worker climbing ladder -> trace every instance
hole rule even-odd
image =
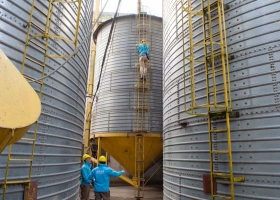
[[[230,89],[229,66],[229,58],[227,46],[225,19],[224,12],[226,8],[222,0],[201,0],[201,10],[192,10],[192,0],[185,1],[181,0],[182,10],[182,29],[184,65],[185,69],[184,76],[184,81],[185,87],[184,91],[185,105],[185,110],[189,115],[203,116],[207,116],[208,120],[208,128],[210,163],[211,199],[229,199],[234,200],[234,182],[244,181],[244,177],[234,177],[233,171],[230,124],[230,117],[236,113],[232,111],[232,105]],[[196,69],[204,65],[204,70],[206,86],[205,94],[206,100],[205,104],[197,101],[199,95],[197,94],[195,77],[197,76]],[[229,195],[216,194],[215,180],[220,180],[229,183],[230,187]],[[223,171],[216,169],[214,171],[214,156],[220,158],[224,158],[223,155],[227,155],[228,159],[227,164],[229,170]],[[200,17],[202,24],[202,29],[203,37],[200,41],[195,39],[193,23],[194,19],[198,19]],[[223,149],[219,149],[220,146],[214,141],[218,134],[222,134],[226,135],[227,141],[227,148]],[[186,79],[187,73],[186,66],[189,66],[190,92],[190,106],[187,106],[186,91]],[[189,47],[185,48],[185,29],[184,31],[185,18],[188,18],[188,37]],[[213,122],[216,120],[224,120],[225,128],[221,129],[214,128]],[[199,57],[198,53],[202,48],[203,54],[203,58]]]
[[[63,59],[69,57],[71,54],[57,55],[51,54],[49,51],[49,46],[50,42],[55,43],[54,41],[62,40],[71,43],[76,48],[78,44],[78,33],[80,17],[81,4],[82,0],[71,0],[67,1],[61,0],[50,0],[46,2],[47,6],[47,12],[39,8],[39,4],[37,0],[32,1],[29,20],[26,26],[27,30],[26,40],[24,50],[21,72],[28,82],[32,82],[31,84],[37,92],[40,99],[42,98],[44,80],[39,78],[44,77],[48,58],[59,58]],[[24,199],[33,199],[34,195],[30,189],[32,184],[31,180],[32,172],[32,167],[35,149],[36,138],[39,126],[39,122],[37,120],[30,130],[31,134],[27,133],[24,138],[21,138],[20,143],[24,143],[30,145],[30,153],[29,157],[25,156],[19,156],[15,157],[16,154],[12,152],[13,145],[8,146],[8,156],[3,186],[2,200],[5,200],[8,185],[23,185],[27,186],[24,195]],[[51,32],[52,15],[55,4],[59,4],[61,3],[69,4],[76,3],[77,9],[76,30],[72,40],[71,39],[52,33]],[[20,162],[25,163],[28,168],[27,178],[23,178],[9,177],[9,170],[13,162]],[[25,65],[31,65],[39,71],[40,76],[34,77],[28,76],[25,70]],[[36,23],[36,17],[38,18],[39,15],[42,20],[44,17],[45,23],[45,27],[41,27],[37,21]],[[36,56],[31,53],[32,49],[36,51]]]
[[[143,133],[147,133],[149,130],[149,123],[150,101],[150,91],[151,75],[150,64],[151,60],[147,61],[146,65],[147,69],[146,76],[141,79],[139,57],[137,56],[136,64],[135,83],[135,104],[134,111],[135,109],[134,126],[134,132],[136,132],[135,141],[135,175],[134,179],[137,184],[137,187],[135,191],[135,198],[140,199],[144,197],[144,186],[145,182],[144,175],[144,138]],[[138,12],[136,16],[136,23],[137,39],[136,43],[138,47],[138,45],[144,39],[151,49],[150,41],[151,17],[148,13],[148,9],[142,6],[140,0],[138,0]]]

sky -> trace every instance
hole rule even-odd
[[[162,0],[142,0],[142,5],[144,6],[148,6],[150,9],[151,15],[159,16],[162,17]],[[137,9],[137,0],[122,0],[121,3],[119,12],[122,13],[136,13]],[[115,12],[118,4],[118,0],[109,0],[104,12]],[[105,4],[106,0],[101,0],[103,6]]]

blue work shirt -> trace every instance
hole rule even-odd
[[[91,180],[95,179],[94,180],[94,191],[97,192],[107,192],[109,191],[110,177],[110,176],[117,177],[122,175],[123,174],[121,171],[117,172],[113,170],[105,164],[99,164],[98,167],[94,168],[91,172],[90,176],[87,178]]]
[[[138,52],[140,56],[148,54],[149,56],[149,45],[147,44],[139,44],[138,47]]]
[[[89,185],[91,184],[91,180],[93,179],[88,179],[89,176],[91,172],[91,163],[85,162],[84,163],[81,169],[81,180],[80,184],[83,185]]]

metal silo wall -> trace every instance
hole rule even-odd
[[[67,64],[53,75],[44,79],[42,98],[42,110],[37,131],[37,137],[34,155],[32,174],[32,181],[38,181],[38,199],[78,199],[80,173],[80,169],[82,149],[84,110],[85,102],[90,40],[88,40],[74,59]],[[21,70],[21,66],[27,30],[26,26],[29,20],[32,1],[14,1],[2,0],[0,3],[0,47],[11,60],[18,69]],[[75,31],[75,22],[77,6],[74,4],[60,4],[54,3],[54,6],[51,27],[51,33],[71,37],[73,38]],[[78,39],[80,43],[90,29],[92,20],[93,1],[89,0],[83,0],[82,5],[80,26]],[[28,176],[29,163],[23,162],[11,162],[10,164],[8,180],[26,180]],[[61,40],[54,40],[50,39],[49,48],[51,52],[59,55],[73,54],[74,46]],[[20,141],[13,145],[12,154],[12,158],[29,158],[31,151],[31,143],[24,141]],[[23,199],[23,185],[13,185],[8,187],[6,195],[6,200],[10,200]],[[40,69],[33,63],[27,62],[25,66],[25,75],[35,78],[41,78]],[[6,169],[8,147],[0,154],[0,183],[3,182]],[[45,74],[49,74],[65,61],[61,59],[48,58]],[[37,13],[34,13],[34,22],[44,28],[45,23],[43,14]],[[35,1],[37,6],[46,13],[48,1]],[[30,47],[28,55],[36,58],[38,54],[38,49]],[[26,137],[33,137],[34,126],[26,133]],[[37,83],[30,83],[38,93],[40,91]],[[37,34],[38,30],[31,28],[31,34]],[[2,199],[2,186],[0,192],[0,199]]]
[[[275,0],[257,1],[249,0],[245,1],[233,0],[223,1],[230,6],[225,12],[229,55],[235,57],[230,62],[230,72],[233,110],[239,111],[240,117],[231,119],[231,128],[233,167],[235,176],[244,176],[246,180],[242,183],[235,183],[235,199],[269,199],[274,200],[279,199],[280,194],[279,185],[279,154],[279,144],[280,136],[279,132],[280,110],[279,92],[280,68],[280,48],[279,35],[280,27],[279,20],[280,2]],[[188,115],[184,112],[184,91],[182,43],[182,37],[181,2],[176,0],[163,0],[163,53],[164,77],[163,107],[164,147],[163,152],[164,165],[163,169],[164,177],[164,199],[211,199],[211,195],[203,194],[203,187],[202,174],[209,174],[209,146],[208,139],[207,118]],[[214,170],[228,172],[228,167],[226,163],[226,157],[220,156],[215,156]],[[225,134],[216,134],[214,144],[222,149],[226,148],[227,139]],[[196,67],[196,81],[202,81],[201,87],[205,87],[205,75],[199,72],[204,70]],[[203,40],[202,29],[202,25],[194,22],[195,35]],[[218,193],[223,194],[228,193],[230,185],[218,183]],[[224,121],[217,121],[212,128],[221,129],[225,126]],[[192,1],[193,9],[199,8],[201,0]],[[183,120],[187,123],[186,127],[179,125]],[[187,25],[185,25],[186,41],[188,32]],[[187,91],[190,89],[187,79]],[[187,102],[191,101],[187,97]]]
[[[133,132],[134,108],[136,105],[135,89],[136,67],[138,56],[136,46],[137,42],[136,21],[135,15],[117,18],[110,45],[109,46],[104,66],[99,91],[98,89],[96,101],[93,103],[91,133],[118,132]],[[151,77],[150,102],[150,109],[148,119],[148,132],[162,133],[162,22],[161,18],[151,17],[151,34],[147,41],[150,41]],[[107,23],[98,31],[97,40],[97,48],[95,74],[94,81],[94,90],[95,92],[99,78],[101,65],[111,26],[111,23]]]

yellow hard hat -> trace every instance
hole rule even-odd
[[[141,42],[144,43],[147,41],[144,39],[142,39]]]
[[[100,156],[99,161],[100,162],[106,162],[106,157],[104,156]]]
[[[86,154],[85,153],[82,157],[82,160],[87,160],[85,159],[92,157],[90,155]]]

